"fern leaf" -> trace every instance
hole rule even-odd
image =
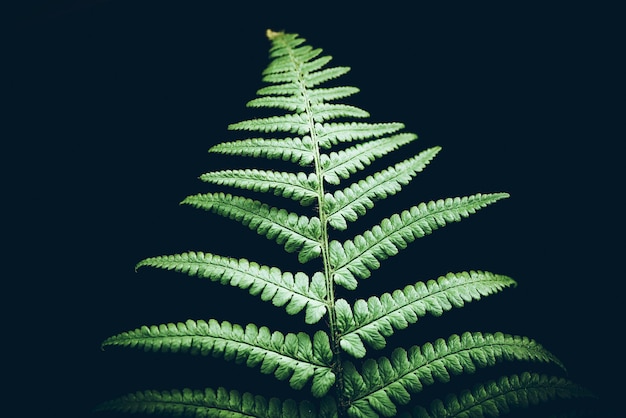
[[[244,362],[249,367],[260,366],[261,373],[272,374],[280,380],[289,379],[290,386],[295,389],[300,389],[312,379],[315,387],[314,395],[320,397],[326,394],[334,382],[334,374],[330,368],[332,354],[328,336],[322,331],[318,331],[312,342],[309,335],[304,332],[283,334],[277,331],[272,332],[266,327],[258,327],[251,323],[245,327],[225,321],[221,322],[212,319],[208,321],[192,321],[146,326],[110,337],[103,342],[102,346],[119,346],[135,348],[142,348],[146,351],[177,352],[205,355],[222,356],[226,360],[233,360],[240,364]]]
[[[324,56],[311,61],[313,55],[318,56],[317,51],[312,51],[308,50],[301,54],[296,53],[291,55],[288,60],[280,59],[278,64],[274,66],[272,70],[265,75],[262,80],[269,83],[283,83],[287,82],[296,84],[300,82],[303,74],[306,82],[308,74],[313,74],[322,80],[316,84],[319,84],[330,79],[335,78],[344,73],[346,67],[328,69],[334,71],[327,71],[324,75],[319,75],[319,70],[332,60],[332,56]]]
[[[288,56],[283,56],[272,61],[263,72],[263,81],[270,83],[279,83],[288,82],[295,83],[300,82],[299,73],[308,73],[316,71],[322,68],[333,59],[331,56],[325,56],[319,57],[323,49],[313,49],[309,46],[303,46],[303,47],[292,50]]]
[[[213,212],[222,216],[238,221],[260,234],[282,245],[287,252],[298,251],[298,259],[303,263],[319,256],[321,252],[321,246],[319,241],[321,233],[320,221],[318,217],[309,218],[290,213],[283,209],[276,208],[252,199],[221,193],[210,193],[190,196],[184,199],[182,203]]]
[[[559,398],[564,399],[593,397],[590,392],[566,379],[534,373],[525,372],[519,375],[504,376],[495,381],[490,381],[485,384],[477,385],[472,391],[466,390],[457,395],[451,394],[444,401],[437,399],[432,402],[428,411],[422,407],[416,407],[410,416],[423,418],[452,417],[464,418],[485,416],[494,417],[509,413],[512,408],[525,408]]]
[[[315,87],[315,86],[339,77],[349,72],[351,68],[342,66],[340,67],[333,67],[313,72],[305,73],[304,83],[307,88]]]
[[[275,58],[284,56],[298,51],[297,47],[305,42],[305,38],[300,38],[298,34],[279,32],[275,32],[268,29],[266,35],[272,42],[269,52],[270,57]],[[309,46],[305,45],[299,49],[303,50],[308,50]]]
[[[350,416],[363,416],[364,411],[369,411],[370,415],[380,413],[386,416],[396,413],[395,406],[409,403],[411,393],[420,393],[424,386],[433,384],[437,381],[448,382],[452,375],[459,375],[463,373],[472,373],[479,367],[492,366],[503,360],[509,361],[516,360],[550,362],[563,366],[558,359],[533,340],[524,337],[507,335],[500,333],[493,334],[465,333],[461,336],[453,335],[446,341],[440,338],[433,343],[427,343],[420,347],[414,346],[408,352],[403,349],[394,350],[390,359],[383,357],[377,360],[369,359],[364,362],[360,374],[351,363],[346,363],[346,375],[350,375],[351,385],[346,386],[346,394],[355,407],[355,412],[348,411]]]
[[[302,172],[297,173],[290,173],[273,171],[250,169],[242,169],[240,170],[226,170],[206,173],[200,176],[200,179],[206,182],[245,189],[263,193],[273,189],[274,195],[290,198],[299,202],[303,205],[311,205],[317,198],[317,189],[318,185],[317,177],[312,173],[308,175]]]
[[[375,199],[383,199],[400,191],[402,186],[408,184],[417,173],[422,171],[427,164],[433,159],[440,149],[439,147],[433,147],[422,152],[415,156],[353,184],[348,188],[336,191],[333,195],[325,196],[325,209],[328,213],[327,219],[331,226],[342,231],[347,228],[347,221],[356,221],[358,217],[364,215],[366,211],[374,206]]]
[[[255,108],[275,108],[289,110],[299,113],[306,111],[306,102],[303,98],[298,87],[290,83],[268,86],[257,91],[258,95],[263,96],[251,100],[245,105]],[[311,89],[307,90],[308,100],[314,105],[319,106],[320,103],[331,101],[347,97],[360,91],[356,87],[342,86],[341,87],[321,88]],[[364,117],[364,111],[360,111],[356,117]],[[320,107],[315,110],[322,110]]]
[[[279,96],[269,95],[264,97],[260,97],[249,101],[246,105],[249,107],[260,108],[264,107],[267,108],[275,108],[289,110],[299,113],[306,111],[305,104],[306,104],[302,99],[296,95],[286,96]]]
[[[404,124],[391,122],[385,123],[349,122],[351,123],[326,123],[316,125],[316,130],[319,146],[322,148],[328,148],[340,142],[349,142],[355,140],[359,140],[377,137],[394,133],[404,128]]]
[[[279,57],[271,61],[266,68],[262,71],[262,75],[266,75],[292,71],[294,67],[294,58],[301,62],[306,62],[312,60],[320,55],[324,51],[320,48],[314,49],[310,46],[307,45],[297,48],[292,51],[291,56],[285,56]]]
[[[323,56],[318,58],[313,61],[310,56],[299,55],[301,56],[297,56],[298,61],[302,62],[300,71],[305,74],[316,74],[317,71],[322,69],[327,64],[332,60],[332,56]]]
[[[310,132],[310,126],[308,118],[305,113],[298,114],[287,114],[279,116],[274,116],[263,118],[259,118],[247,120],[228,125],[228,130],[240,130],[266,132],[267,133],[279,131],[294,133],[301,135]]]
[[[369,113],[357,107],[348,105],[324,103],[311,105],[311,111],[315,122],[323,122],[327,120],[344,117],[361,118],[369,117]]]
[[[386,347],[386,338],[392,335],[394,331],[404,329],[428,314],[438,316],[454,307],[461,308],[466,303],[497,292],[506,287],[516,285],[514,280],[506,276],[480,271],[450,273],[435,280],[417,283],[391,293],[385,293],[380,297],[372,296],[368,300],[358,299],[351,308],[347,301],[339,299],[336,304],[339,331],[341,335],[340,342],[345,351],[356,357],[362,357],[365,353],[364,343],[377,350]]]
[[[250,294],[260,296],[263,301],[270,301],[276,306],[284,306],[288,314],[294,315],[306,309],[305,322],[311,324],[318,322],[327,311],[325,281],[321,273],[316,274],[310,279],[305,273],[299,272],[294,274],[287,272],[281,272],[278,268],[265,266],[243,259],[237,259],[199,252],[187,252],[181,254],[153,257],[145,259],[137,264],[136,269],[144,266],[168,270],[172,270],[192,276],[203,278],[248,290]]]
[[[336,411],[336,406],[331,398],[324,398],[319,412],[314,403],[307,401],[297,402],[290,399],[284,401],[277,398],[267,398],[247,392],[241,393],[235,390],[230,390],[220,387],[216,390],[209,388],[202,390],[194,390],[190,389],[163,391],[147,390],[126,395],[98,405],[96,412],[107,411],[129,413],[159,414],[173,416],[215,417],[219,418],[234,417],[248,418],[252,417],[265,418],[269,417],[284,418],[331,418]]]
[[[416,139],[418,135],[407,133],[392,136],[357,144],[344,150],[321,155],[320,164],[323,170],[323,177],[326,182],[332,184],[339,184],[341,179],[346,179],[359,170],[362,170],[378,158]]]
[[[427,235],[451,222],[457,222],[484,207],[510,195],[504,193],[495,193],[491,194],[478,194],[467,197],[448,198],[444,200],[432,201],[420,204],[383,220],[380,224],[351,240],[347,240],[342,244],[335,240],[330,243],[330,258],[331,264],[334,269],[334,282],[350,290],[355,289],[357,285],[357,278],[365,279],[371,275],[371,271],[380,267],[380,261],[396,254],[416,239]]]
[[[275,139],[253,138],[221,143],[210,148],[209,152],[217,153],[227,155],[232,155],[254,157],[260,157],[270,159],[278,159],[293,162],[305,167],[314,161],[313,144],[309,136],[303,138],[293,138]]]
[[[292,389],[309,389],[315,402],[269,398],[223,389],[152,391],[137,392],[100,405],[97,410],[202,417],[317,418],[398,416],[400,407],[411,405],[414,417],[470,417],[499,416],[514,407],[526,407],[549,399],[590,395],[585,390],[564,379],[528,373],[500,378],[433,402],[429,409],[415,405],[415,397],[431,396],[423,388],[506,361],[547,363],[566,369],[557,357],[530,338],[499,333],[468,332],[405,349],[397,348],[388,356],[366,358],[369,349],[385,349],[389,337],[427,315],[436,316],[517,284],[507,276],[480,271],[454,273],[351,303],[337,296],[335,285],[352,291],[388,258],[407,248],[410,243],[450,223],[458,221],[509,195],[505,193],[477,194],[422,203],[384,219],[364,232],[344,241],[330,240],[329,227],[342,231],[382,200],[396,194],[430,163],[440,149],[436,146],[342,187],[325,188],[325,184],[337,186],[381,157],[417,139],[415,134],[401,132],[406,127],[400,122],[372,123],[356,119],[369,117],[368,111],[338,101],[360,91],[352,86],[322,86],[350,71],[348,66],[327,66],[333,58],[308,45],[298,35],[268,30],[271,61],[261,76],[266,84],[246,106],[253,108],[279,109],[281,114],[244,120],[227,126],[231,130],[258,132],[257,137],[216,144],[208,152],[222,155],[280,160],[304,167],[299,170],[223,169],[202,174],[200,179],[211,184],[258,193],[269,193],[307,205],[315,204],[315,216],[305,216],[246,197],[222,193],[196,194],[180,202],[236,221],[281,246],[289,253],[296,253],[301,264],[319,258],[320,271],[291,273],[243,259],[198,252],[188,252],[144,259],[135,266],[171,270],[239,288],[293,315],[303,313],[306,324],[316,324],[317,331],[284,333],[251,323],[243,325],[212,319],[145,326],[107,338],[101,345],[144,349],[148,351],[210,355],[250,367],[288,383]],[[327,314],[327,323],[318,325]]]
[[[337,86],[339,87],[320,88],[308,89],[307,92],[309,100],[313,103],[334,101],[335,100],[351,96],[359,92],[358,88],[350,86]]]
[[[293,96],[295,97],[300,94],[301,88],[299,85],[291,83],[284,83],[282,84],[277,84],[266,86],[256,91],[257,95],[262,96],[272,96],[276,95],[281,96]],[[256,107],[254,103],[250,106]],[[269,107],[275,107],[274,105]]]
[[[393,133],[405,126],[400,123],[367,123],[363,122],[337,123],[317,123],[312,127],[305,112],[296,114],[288,114],[247,120],[232,124],[228,126],[228,130],[239,130],[256,131],[268,133],[280,131],[302,135],[309,134],[314,127],[320,147],[327,148],[340,142],[348,142],[357,139],[364,139]],[[321,111],[317,114],[313,114],[314,119],[325,120],[331,117],[340,117],[347,112],[331,112],[327,114]],[[355,110],[353,114],[364,118],[365,114]],[[346,106],[341,109],[348,109]]]

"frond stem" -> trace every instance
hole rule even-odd
[[[340,416],[345,415],[346,405],[343,385],[342,370],[337,322],[335,307],[335,288],[333,278],[333,269],[330,262],[330,256],[328,226],[328,215],[324,210],[324,200],[325,192],[323,171],[321,161],[320,147],[315,124],[311,101],[305,81],[305,75],[301,70],[302,63],[295,57],[291,48],[289,53],[298,75],[298,80],[305,104],[305,111],[309,127],[308,129],[313,145],[314,166],[316,178],[318,179],[316,192],[318,213],[321,225],[321,235],[320,240],[322,261],[326,285],[329,330],[330,330],[331,347],[333,352],[333,370],[337,377],[337,396]]]

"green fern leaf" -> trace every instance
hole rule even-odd
[[[347,221],[355,221],[374,205],[375,200],[383,199],[400,191],[402,186],[408,184],[415,175],[422,170],[434,157],[441,148],[433,147],[422,152],[415,156],[353,184],[348,188],[336,191],[333,195],[326,195],[325,200],[325,210],[328,214],[327,219],[331,226],[342,231],[347,228]]]
[[[306,45],[300,48],[296,48],[305,42],[305,38],[300,38],[298,34],[279,32],[275,32],[269,29],[268,29],[265,34],[272,43],[269,52],[270,57],[275,58],[291,54],[297,54],[302,51],[306,51],[310,49],[310,46]]]
[[[328,154],[322,154],[320,157],[320,164],[323,170],[323,177],[326,182],[332,184],[339,184],[341,179],[346,179],[359,170],[362,170],[378,158],[416,139],[418,135],[407,133],[392,136],[357,144],[349,148]]]
[[[200,176],[200,179],[206,182],[245,189],[263,193],[273,190],[275,195],[293,199],[299,202],[303,205],[311,205],[317,198],[317,177],[312,173],[308,175],[302,172],[296,173],[290,173],[273,171],[250,169],[244,169],[242,170],[226,170],[206,173]]]
[[[265,73],[262,81],[270,83],[282,83],[299,84],[301,75],[313,72],[322,68],[333,58],[327,55],[310,62],[312,56],[319,53],[316,51],[310,51],[308,47],[304,54],[294,54],[286,59],[275,60],[279,63],[273,66],[271,71]]]
[[[371,271],[379,268],[380,261],[396,254],[416,239],[427,235],[451,222],[457,222],[484,207],[509,196],[506,192],[492,194],[478,194],[467,197],[458,198],[451,198],[420,204],[384,220],[378,225],[361,235],[357,235],[354,239],[346,241],[342,244],[335,240],[330,242],[330,258],[331,264],[334,269],[334,282],[350,290],[357,288],[357,278],[365,279],[371,275]]]
[[[344,98],[355,94],[359,92],[358,88],[350,86],[339,86],[337,87],[321,88],[309,89],[307,92],[309,100],[313,103],[334,101],[335,100]]]
[[[302,166],[307,166],[314,161],[313,144],[309,136],[302,138],[267,139],[261,138],[253,138],[222,143],[216,145],[210,148],[209,152],[217,153],[227,155],[231,155],[255,157],[260,157],[270,159],[277,159],[294,162]]]
[[[422,407],[416,407],[411,415],[407,414],[402,416],[408,416],[425,418],[452,417],[464,418],[488,416],[495,417],[509,413],[511,408],[527,407],[558,398],[564,399],[594,397],[590,392],[566,379],[525,372],[520,375],[505,376],[497,380],[478,385],[471,391],[464,391],[457,396],[453,394],[449,395],[445,401],[437,399],[432,402],[429,411]]]
[[[276,208],[252,199],[221,193],[210,193],[191,196],[184,199],[182,203],[213,212],[222,216],[238,221],[260,234],[282,245],[287,252],[299,251],[298,260],[303,263],[319,256],[321,252],[320,240],[321,230],[319,218],[315,217],[311,218],[290,213],[283,209]]]
[[[336,88],[321,88],[308,90],[307,95],[309,100],[312,104],[312,110],[316,115],[318,121],[329,119],[331,117],[321,117],[323,112],[333,113],[333,117],[340,117],[339,113],[342,112],[345,117],[367,117],[370,115],[363,110],[353,106],[343,105],[331,105],[323,102],[330,101],[349,96],[359,91],[352,87],[338,87]],[[255,108],[275,108],[289,110],[299,113],[307,111],[306,102],[299,94],[300,90],[293,88],[291,84],[286,85],[282,84],[277,86],[269,86],[256,92],[264,96],[250,100],[246,105]],[[278,96],[273,94],[287,94]]]
[[[299,114],[287,114],[280,116],[274,116],[263,118],[259,118],[247,120],[228,125],[228,130],[235,130],[258,131],[267,133],[280,131],[299,134],[301,135],[310,132],[311,125],[305,112]]]
[[[390,123],[342,122],[340,123],[330,123],[318,124],[315,126],[318,143],[321,148],[328,148],[340,142],[350,142],[356,140],[360,140],[378,137],[394,133],[404,128],[404,124],[391,122]]]
[[[277,84],[266,86],[256,91],[257,95],[262,96],[273,96],[278,95],[277,100],[281,97],[297,97],[301,90],[301,86],[291,83],[285,83],[281,84]],[[254,107],[258,107],[255,102],[256,99],[251,100],[253,101],[248,102],[248,106]],[[282,106],[273,104],[267,107],[274,107],[283,108]],[[301,97],[299,100],[302,101]]]
[[[188,252],[180,254],[146,258],[137,264],[136,269],[145,266],[175,271],[201,278],[207,278],[211,280],[248,290],[250,294],[260,296],[263,301],[270,301],[276,306],[284,306],[288,314],[293,315],[306,309],[306,322],[311,324],[319,321],[327,311],[325,281],[321,273],[316,274],[310,279],[305,273],[299,272],[294,274],[287,272],[281,272],[278,268],[265,266],[243,259],[237,259],[199,252]]]
[[[346,352],[357,358],[363,358],[366,354],[366,348],[361,337],[355,333],[341,336],[339,343],[341,348]],[[342,312],[348,309],[347,302],[341,299],[336,301],[336,311],[338,318],[338,327],[343,327],[344,320],[345,315],[342,315]]]
[[[269,417],[284,418],[331,418],[336,411],[336,407],[332,399],[326,397],[323,401],[323,408],[318,412],[315,405],[307,400],[297,403],[291,399],[283,401],[277,398],[267,399],[261,396],[227,389],[221,387],[215,390],[209,388],[202,390],[193,390],[189,389],[165,391],[143,391],[130,394],[101,404],[96,407],[97,412],[107,411],[133,413],[160,414],[176,416],[216,417],[220,418],[233,417],[249,418],[254,417],[265,418]]]
[[[134,348],[142,348],[146,351],[152,351],[221,356],[226,360],[234,360],[238,363],[246,362],[249,367],[259,366],[262,373],[273,374],[280,380],[289,379],[289,385],[295,389],[301,389],[312,378],[316,387],[315,395],[322,396],[328,391],[334,382],[334,375],[330,369],[329,359],[332,355],[328,337],[320,335],[311,340],[308,334],[302,332],[283,334],[277,331],[272,332],[266,327],[258,327],[251,323],[245,327],[225,321],[221,322],[212,319],[208,321],[192,321],[146,326],[110,337],[102,343],[102,347],[111,346],[124,346]],[[327,370],[325,373],[315,372],[319,369]]]
[[[291,51],[288,57],[282,57],[273,61],[263,73],[264,74],[263,81],[270,83],[286,83],[299,84],[302,77],[308,86],[319,84],[344,74],[349,71],[349,67],[338,67],[326,69],[322,75],[320,70],[333,59],[331,56],[325,56],[315,59],[322,51],[321,49],[313,50],[307,46]]]
[[[350,71],[349,67],[341,66],[343,67],[333,67],[309,73],[305,73],[304,85],[308,88],[315,87],[315,86],[339,77],[346,74]]]
[[[313,49],[310,45],[306,45],[294,49],[287,54],[276,58],[270,62],[266,68],[262,71],[262,75],[275,74],[284,72],[293,71],[294,66],[294,62],[308,62],[319,56],[324,51],[320,48]]]
[[[268,30],[271,61],[263,72],[264,85],[247,107],[277,109],[284,114],[250,119],[228,125],[229,130],[256,131],[257,137],[216,144],[208,152],[221,155],[279,160],[300,165],[299,170],[257,169],[252,167],[206,172],[199,179],[217,186],[273,195],[311,206],[312,216],[305,216],[246,197],[222,193],[196,194],[180,202],[234,220],[282,246],[287,253],[296,253],[301,264],[320,258],[311,271],[292,273],[239,258],[224,257],[200,252],[188,252],[144,259],[135,266],[171,270],[239,288],[294,315],[304,313],[304,322],[322,329],[305,332],[283,333],[250,323],[244,326],[214,319],[145,326],[110,337],[101,345],[139,348],[148,351],[209,355],[257,369],[299,390],[308,387],[314,400],[298,402],[219,389],[139,392],[102,404],[98,410],[153,413],[177,416],[212,417],[317,418],[398,416],[400,408],[413,408],[413,417],[470,417],[499,416],[514,407],[523,407],[558,397],[588,396],[587,392],[567,380],[528,373],[501,378],[433,402],[429,409],[414,404],[431,399],[423,388],[506,361],[547,363],[565,369],[558,359],[534,340],[519,336],[468,332],[405,349],[397,348],[381,358],[366,357],[369,349],[382,349],[388,345],[388,337],[428,315],[436,316],[517,284],[510,277],[479,271],[454,273],[361,300],[358,295],[352,304],[339,296],[338,285],[352,291],[388,258],[407,248],[410,243],[452,222],[456,222],[509,195],[505,193],[479,194],[422,203],[382,220],[366,231],[342,242],[333,234],[365,215],[378,201],[396,194],[430,163],[441,148],[435,146],[341,187],[336,187],[377,160],[418,138],[415,134],[402,132],[405,126],[400,122],[372,123],[358,119],[370,117],[367,111],[338,101],[360,91],[350,86],[322,86],[351,70],[344,66],[328,67],[333,58],[308,45],[298,35]]]
[[[344,117],[365,118],[369,116],[369,113],[357,107],[342,104],[316,103],[311,106],[315,122],[322,122],[326,120]],[[306,102],[300,97],[295,96],[287,97],[265,96],[249,101],[247,105],[250,107],[273,107],[282,109],[291,110],[300,114],[306,111]],[[239,125],[235,125],[234,129],[242,129],[240,128],[235,128]]]
[[[424,386],[433,384],[437,381],[448,382],[451,378],[451,374],[472,373],[479,367],[493,366],[499,361],[519,360],[548,362],[563,366],[556,357],[533,340],[523,337],[501,334],[465,333],[461,336],[453,335],[446,341],[440,338],[433,343],[427,343],[420,347],[415,346],[408,352],[402,349],[395,349],[390,360],[384,357],[377,360],[368,359],[364,362],[360,374],[355,367],[347,368],[352,375],[351,379],[355,382],[364,382],[346,388],[346,394],[358,408],[351,416],[361,416],[364,410],[371,409],[371,413],[380,413],[386,416],[391,412],[395,414],[395,409],[389,409],[394,405],[403,405],[409,401],[409,393],[420,393]],[[389,402],[381,403],[386,398]]]
[[[353,418],[378,418],[379,416],[369,404],[366,399],[359,399],[360,396],[367,393],[367,386],[362,375],[357,370],[352,362],[346,362],[343,364],[344,374],[344,394],[346,399],[350,400],[348,412],[348,415]]]
[[[271,107],[296,111],[301,112],[305,111],[304,103],[300,95],[301,87],[290,83],[269,85],[257,90],[257,95],[267,97],[260,97],[250,100],[247,104],[248,107],[258,108],[259,107]],[[312,104],[316,103],[332,101],[350,96],[359,92],[358,88],[350,86],[338,86],[340,87],[318,88],[307,89],[308,98]]]
[[[348,105],[324,103],[311,105],[311,111],[313,115],[313,120],[316,122],[323,122],[327,120],[345,117],[360,118],[364,118],[369,117],[369,113],[357,107]]]
[[[313,54],[296,54],[297,60],[303,62],[298,70],[305,74],[315,73],[316,71],[320,70],[333,59],[331,56],[323,56],[313,60],[311,56]],[[317,51],[314,52],[317,53]]]
[[[406,286],[404,289],[382,294],[380,298],[375,296],[370,297],[367,301],[362,299],[357,300],[352,307],[342,298],[337,301],[336,308],[338,319],[338,327],[341,335],[340,340],[350,338],[350,343],[346,343],[344,349],[353,356],[360,357],[365,354],[362,344],[356,343],[354,333],[364,343],[375,349],[383,349],[386,345],[386,338],[392,335],[394,331],[404,329],[428,314],[438,316],[454,307],[461,308],[466,303],[497,292],[508,286],[515,286],[516,282],[509,277],[481,271],[469,271],[471,272],[450,273],[437,279]],[[357,348],[357,352],[351,352],[353,348]]]
[[[264,97],[260,97],[249,101],[246,105],[249,107],[260,108],[266,107],[267,108],[275,108],[289,110],[299,113],[303,113],[306,109],[305,104],[302,99],[296,95],[288,96],[271,96],[269,95]]]

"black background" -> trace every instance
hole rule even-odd
[[[7,102],[4,162],[5,252],[6,349],[18,372],[10,375],[11,400],[22,412],[42,407],[47,413],[86,416],[96,403],[136,389],[223,386],[258,392],[273,387],[273,378],[218,360],[120,350],[99,351],[100,342],[108,336],[143,325],[214,317],[239,323],[253,322],[286,332],[299,330],[301,316],[283,322],[284,311],[259,302],[241,291],[171,273],[132,269],[144,257],[194,250],[230,255],[295,269],[294,257],[234,222],[177,204],[186,196],[212,189],[196,178],[224,161],[205,152],[212,144],[247,136],[226,130],[227,125],[256,115],[244,103],[255,97],[268,57],[267,28],[297,33],[335,59],[332,64],[352,67],[340,84],[358,86],[362,92],[346,100],[370,112],[372,121],[401,121],[421,138],[408,150],[412,153],[439,144],[444,150],[403,193],[380,204],[361,231],[380,218],[424,200],[486,192],[508,191],[512,197],[414,243],[361,286],[365,297],[453,271],[481,269],[513,276],[520,285],[405,331],[393,343],[405,346],[463,331],[500,331],[532,337],[554,352],[567,365],[569,376],[617,407],[624,380],[622,286],[623,223],[621,145],[624,139],[617,106],[624,98],[617,81],[621,44],[616,10],[599,4],[483,2],[479,3],[404,3],[294,2],[216,3],[201,1],[36,2],[19,10],[6,33]]]

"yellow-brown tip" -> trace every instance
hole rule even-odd
[[[270,41],[283,34],[285,33],[281,31],[280,32],[276,32],[270,29],[267,29],[266,31],[266,35],[267,37]]]

